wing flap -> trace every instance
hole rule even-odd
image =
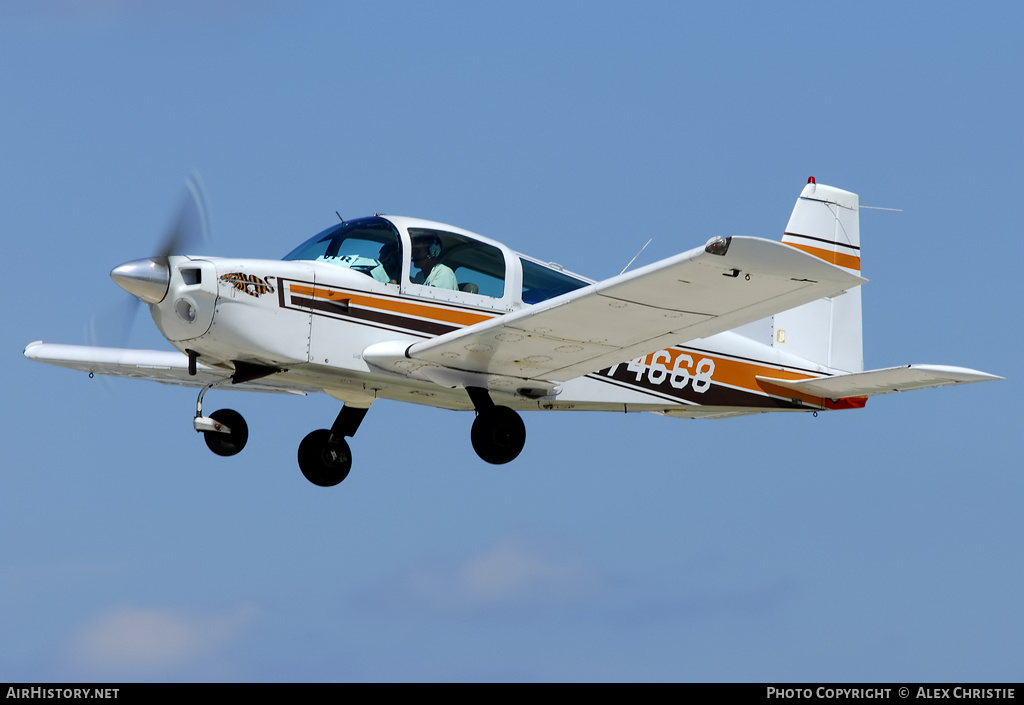
[[[732,237],[724,254],[711,253],[711,246],[698,248],[528,308],[413,345],[404,352],[407,359],[470,372],[551,381],[564,381],[664,347],[716,334],[822,297],[836,295],[867,280],[780,243],[757,238]],[[375,360],[372,353],[363,357],[369,362],[390,369],[387,359]]]
[[[757,376],[757,380],[805,394],[831,399],[872,396],[891,393],[1002,379],[1001,377],[967,368],[935,365],[909,365],[898,367],[795,381]]]

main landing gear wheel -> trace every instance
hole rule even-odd
[[[341,483],[349,474],[352,464],[352,454],[344,437],[335,434],[332,442],[332,432],[326,428],[310,432],[300,444],[298,450],[298,463],[303,474],[311,483],[323,487],[330,487]]]
[[[210,416],[214,421],[225,426],[230,429],[230,433],[224,433],[216,431],[203,431],[204,439],[210,450],[220,456],[232,456],[237,454],[245,447],[248,437],[247,425],[242,415],[231,409],[223,409],[213,412]]]
[[[504,464],[512,461],[518,456],[524,447],[526,439],[526,429],[521,417],[512,409],[502,406],[494,406],[478,412],[471,429],[471,440],[473,448],[480,458],[491,464]]]

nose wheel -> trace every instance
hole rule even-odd
[[[205,442],[211,451],[220,456],[233,456],[240,452],[245,447],[248,437],[248,430],[247,425],[242,415],[231,409],[223,409],[213,412],[206,420],[204,425],[210,427],[196,430],[202,430]]]
[[[202,405],[205,394],[212,388],[226,380],[218,380],[203,387],[198,396],[193,426],[196,431],[203,433],[204,439],[209,449],[214,453],[220,456],[232,456],[238,454],[246,445],[248,438],[248,429],[245,421],[241,414],[231,409],[224,409],[216,411],[207,416],[203,415]],[[195,364],[194,353],[190,353],[190,367]]]

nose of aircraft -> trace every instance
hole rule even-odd
[[[121,287],[130,293],[146,302],[153,304],[159,303],[166,295],[169,286],[170,278],[169,266],[166,260],[160,261],[153,259],[140,259],[121,264],[110,272],[111,278]]]

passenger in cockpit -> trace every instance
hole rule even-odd
[[[412,279],[413,283],[454,290],[458,289],[457,280],[452,268],[440,263],[442,251],[442,244],[440,238],[434,234],[416,235],[412,240],[412,264],[420,270]]]

